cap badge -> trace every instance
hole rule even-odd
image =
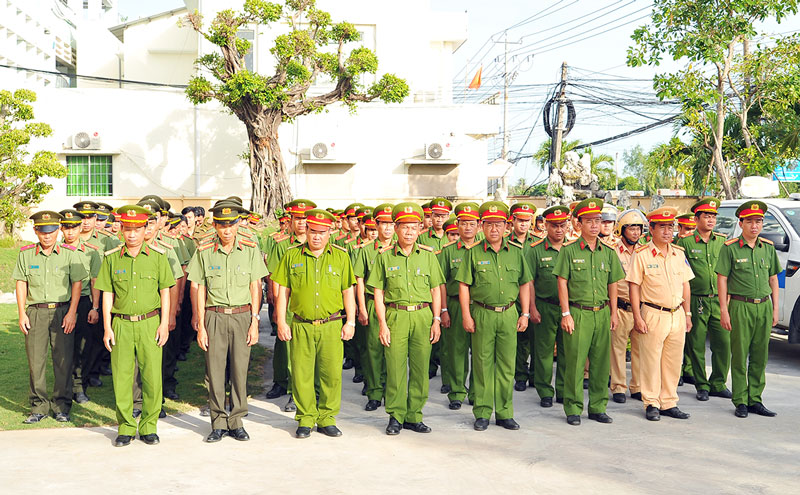
[[[66,212],[64,216],[69,219],[73,217],[73,214],[70,212]]]
[[[594,208],[596,207],[596,203],[592,201],[593,202],[589,202],[588,205],[589,208]]]
[[[712,207],[716,207],[716,201],[712,201],[714,200],[710,201],[709,202],[709,206]]]
[[[467,205],[468,206],[464,206],[462,210],[464,212],[471,212],[472,210],[471,206]]]
[[[522,205],[521,208],[523,210],[529,210],[529,206],[527,205]]]
[[[325,218],[323,214],[322,213],[318,213],[314,216],[318,219],[323,219]]]
[[[231,212],[231,208],[223,208],[222,210],[222,214],[230,214]]]
[[[497,206],[491,205],[493,206],[489,206],[488,211],[492,213],[494,213],[498,211],[497,208]]]
[[[407,207],[404,207],[404,212],[407,213],[412,213],[413,211],[413,207],[409,206],[405,206]]]
[[[45,220],[49,220],[50,218],[50,214],[46,213],[42,214],[42,219]]]
[[[130,217],[134,217],[136,216],[136,212],[133,210],[128,210],[126,213],[127,216]]]
[[[751,205],[751,210],[752,210],[756,211],[760,209],[758,205],[758,204],[755,203]]]
[[[143,205],[143,209],[144,208],[149,211],[152,211],[152,206],[148,204],[144,204],[146,205]]]

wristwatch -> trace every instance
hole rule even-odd
[[[256,320],[260,321],[261,317],[260,318],[260,314],[256,313],[252,313],[254,314],[251,314],[251,317],[256,319]]]
[[[91,311],[95,311],[99,312],[99,308],[95,307],[93,307],[92,306]]]
[[[442,319],[441,316],[434,316],[433,319],[439,321],[440,323]]]
[[[444,313],[448,312],[448,309],[446,308],[442,308],[440,312],[440,313]]]
[[[521,316],[529,319],[530,317],[530,313],[523,313]]]
[[[356,327],[356,323],[353,321],[348,321],[347,320],[346,325],[352,326],[354,328]]]
[[[563,317],[567,316],[571,314],[570,311],[566,311],[568,312],[562,312],[561,315]]]

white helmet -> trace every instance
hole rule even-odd
[[[641,227],[644,234],[644,229],[647,224],[647,219],[644,213],[638,209],[629,209],[620,213],[617,219],[615,230],[617,236],[622,236],[622,227],[632,225],[638,225]]]

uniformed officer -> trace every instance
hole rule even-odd
[[[685,237],[692,234],[695,229],[697,225],[695,215],[694,213],[684,213],[676,216],[676,220],[678,229],[675,239],[676,241],[681,238]]]
[[[373,207],[367,206],[358,206],[355,211],[355,216],[357,220],[357,235],[346,239],[344,245],[352,262],[354,264],[361,246],[374,240],[377,236],[376,224],[372,218]],[[361,358],[365,348],[365,344],[364,340],[366,333],[357,328],[354,338],[344,341],[344,358],[343,369],[354,369],[353,383],[362,383],[364,380],[364,371]]]
[[[423,211],[423,217],[422,224],[420,228],[420,235],[432,227],[432,215],[431,200],[422,204],[421,207]]]
[[[386,431],[389,435],[398,435],[402,428],[426,434],[432,430],[422,422],[422,409],[428,397],[429,383],[428,369],[432,344],[438,341],[440,336],[440,286],[445,282],[432,248],[417,243],[420,224],[423,218],[422,209],[416,203],[405,202],[394,206],[392,214],[397,235],[397,243],[381,249],[367,282],[374,290],[375,308],[380,327],[379,338],[385,349],[387,372],[386,395],[386,412],[391,416]]]
[[[558,359],[554,389],[552,384],[554,349],[563,349],[562,336],[559,329],[560,313],[557,285],[557,278],[553,272],[558,255],[563,246],[568,225],[570,212],[566,206],[556,205],[543,211],[547,238],[533,241],[525,253],[533,281],[531,292],[531,327],[525,331],[533,336],[530,372],[526,369],[525,364],[517,362],[517,381],[529,381],[531,386],[535,387],[540,398],[540,406],[547,408],[552,407],[554,393],[558,402],[563,402],[565,359]]]
[[[241,420],[247,413],[247,399],[246,382],[251,346],[258,342],[259,307],[261,296],[261,278],[267,275],[266,267],[255,243],[238,235],[237,231],[241,209],[232,203],[219,205],[211,210],[216,236],[198,248],[189,265],[188,276],[189,280],[198,284],[197,305],[199,322],[197,340],[199,346],[206,354],[206,366],[209,386],[209,400],[212,431],[205,440],[210,443],[220,441],[226,434],[240,441],[250,440]],[[226,367],[228,363],[231,388],[230,413],[225,410]]]
[[[639,365],[639,349],[636,343],[638,332],[633,332],[634,321],[630,297],[629,283],[623,278],[617,284],[618,314],[618,324],[611,335],[611,345],[610,364],[611,376],[610,387],[614,403],[625,403],[627,399],[625,394],[626,390],[630,391],[631,398],[641,400],[640,376]],[[629,209],[620,214],[616,223],[616,234],[618,238],[615,250],[624,272],[629,273],[634,252],[637,247],[646,223],[646,218],[643,212],[637,209]],[[631,379],[628,387],[626,367],[626,357],[629,339],[631,343]]]
[[[533,230],[533,236],[540,238],[544,238],[547,235],[543,213],[538,213],[535,219]]]
[[[298,422],[296,438],[308,438],[315,423],[319,432],[331,437],[341,436],[342,432],[336,427],[336,416],[340,411],[342,383],[341,365],[343,356],[342,340],[350,340],[354,335],[356,310],[354,292],[355,281],[349,256],[344,248],[328,243],[334,217],[328,212],[318,208],[306,211],[307,238],[303,245],[289,248],[271,277],[280,287],[277,298],[276,309],[279,339],[289,342],[291,348],[293,396],[298,409],[295,418]],[[292,320],[291,326],[286,323],[287,304],[291,305]],[[315,376],[319,384],[315,391]]]
[[[444,276],[445,286],[441,291],[442,343],[444,360],[442,362],[442,381],[448,385],[449,409],[454,410],[460,409],[467,394],[467,378],[470,368],[470,334],[465,331],[462,322],[462,314],[459,298],[459,289],[460,283],[455,277],[466,256],[467,249],[475,243],[480,218],[479,214],[480,206],[473,202],[464,202],[458,204],[455,208],[457,230],[459,238],[446,244],[437,256]],[[469,396],[474,402],[474,387],[470,387]]]
[[[587,356],[589,360],[589,418],[602,423],[610,423],[614,420],[605,413],[608,400],[608,388],[610,345],[609,327],[613,332],[617,325],[617,282],[625,276],[613,246],[606,244],[598,239],[601,223],[602,199],[590,198],[577,203],[572,213],[577,222],[581,237],[564,245],[560,251],[553,273],[558,277],[558,293],[562,316],[561,324],[563,331],[563,354],[559,348],[558,360],[566,360],[564,391],[564,409],[569,425],[580,425],[580,415],[583,409],[583,375]]]
[[[513,381],[516,352],[517,333],[525,331],[529,321],[531,274],[524,257],[522,245],[513,240],[502,237],[509,210],[503,202],[490,201],[482,204],[479,210],[485,239],[467,249],[464,261],[459,268],[455,279],[459,281],[459,302],[461,307],[463,329],[470,334],[473,354],[474,394],[473,414],[475,418],[474,429],[481,432],[487,429],[491,415],[495,413],[496,424],[510,430],[518,430],[520,425],[513,420]],[[518,314],[515,303],[519,296],[522,314]]]
[[[80,257],[72,246],[56,243],[61,215],[57,212],[45,210],[33,214],[34,230],[40,242],[21,247],[12,276],[16,283],[19,328],[25,336],[25,343],[30,375],[29,397],[32,414],[23,422],[29,424],[39,422],[52,411],[57,422],[69,422],[73,388],[72,382],[74,347],[74,333],[83,280],[89,276]],[[54,371],[53,400],[48,398],[45,368],[48,360],[48,346],[51,350]]]
[[[365,245],[360,249],[354,265],[354,272],[357,283],[356,292],[358,308],[358,319],[357,332],[361,331],[361,327],[366,327],[365,348],[362,361],[365,374],[365,381],[367,401],[365,411],[375,411],[384,397],[384,386],[386,382],[386,364],[384,350],[379,337],[380,327],[375,313],[374,290],[366,284],[380,250],[391,245],[395,227],[392,217],[393,204],[385,203],[376,207],[373,211],[374,220],[376,221],[377,239]]]
[[[142,207],[126,205],[117,209],[123,224],[124,245],[106,252],[95,287],[103,293],[104,345],[111,353],[116,413],[119,424],[115,446],[127,446],[137,431],[137,425],[133,415],[133,387],[135,360],[138,360],[144,398],[142,414],[138,429],[141,440],[151,445],[159,442],[156,425],[162,402],[161,351],[169,336],[168,322],[170,307],[169,289],[175,282],[163,250],[144,245],[144,230],[150,212]]]
[[[710,197],[699,200],[691,208],[696,220],[696,231],[680,238],[676,244],[684,249],[689,264],[695,277],[690,281],[691,297],[692,331],[686,335],[685,358],[689,361],[693,374],[697,399],[703,401],[708,400],[709,395],[731,399],[732,395],[726,384],[730,368],[731,351],[730,344],[730,333],[720,326],[720,312],[715,268],[725,239],[725,235],[711,231],[716,223],[719,202],[717,198]],[[710,376],[706,375],[706,337],[710,342],[712,370]]]
[[[97,203],[90,201],[83,201],[73,205],[73,208],[85,215],[82,221],[81,234],[81,241],[89,241],[94,244],[98,245],[104,250],[109,250],[121,244],[117,237],[104,229],[104,224],[100,225],[97,221],[97,215],[100,207]]]
[[[458,240],[459,236],[457,225],[457,218],[452,214],[444,224],[443,228],[447,237],[447,244]]]
[[[433,247],[435,251],[440,250],[443,245],[447,243],[447,239],[444,230],[444,223],[449,218],[452,208],[452,204],[449,200],[440,197],[434,199],[430,202],[431,216],[431,226],[419,235],[419,243],[428,246]]]
[[[673,228],[677,211],[674,207],[662,207],[647,214],[652,241],[636,249],[626,280],[630,283],[630,296],[634,319],[634,328],[639,334],[635,340],[639,353],[640,362],[639,366],[642,398],[647,420],[656,421],[663,415],[678,419],[688,419],[690,415],[677,408],[678,399],[677,388],[680,375],[685,336],[691,329],[690,292],[689,281],[694,277],[685,257],[683,248],[672,244]]]
[[[614,243],[613,235],[614,229],[618,214],[617,208],[610,204],[605,203],[601,212],[601,226],[599,234],[600,239],[604,239],[610,243]]]
[[[531,225],[536,213],[536,207],[528,202],[518,202],[510,207],[510,220],[512,228],[509,239],[512,239],[523,246],[523,251],[528,251],[532,240]],[[517,334],[517,340],[514,389],[518,391],[526,391],[529,374],[532,378],[533,362],[528,367],[528,358],[534,355],[533,343],[534,341],[533,330],[530,326],[525,331]],[[518,301],[518,312],[521,313]]]
[[[92,357],[98,354],[92,351],[95,345],[100,345],[102,335],[97,332],[98,328],[100,301],[99,291],[92,288],[99,270],[102,259],[99,246],[86,242],[80,242],[80,230],[83,214],[73,209],[66,209],[59,212],[61,216],[61,231],[64,244],[74,247],[77,255],[82,260],[87,276],[83,281],[74,334],[73,400],[80,404],[88,402],[89,398],[86,393],[89,372],[96,363],[92,362]]]
[[[771,329],[778,321],[779,286],[777,276],[782,270],[773,242],[759,236],[763,227],[763,218],[767,210],[767,205],[760,201],[745,201],[736,211],[742,233],[740,237],[724,242],[715,270],[718,275],[721,326],[731,332],[731,358],[732,399],[737,417],[746,417],[750,413],[771,417],[777,414],[763,406],[762,395],[765,385],[765,373]]]

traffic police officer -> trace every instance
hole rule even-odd
[[[74,347],[74,333],[83,280],[88,277],[88,273],[74,247],[64,244],[58,245],[57,239],[61,215],[57,212],[45,210],[31,215],[39,242],[21,247],[12,276],[16,283],[19,328],[25,336],[25,345],[30,375],[29,399],[32,413],[23,423],[38,423],[53,410],[57,422],[68,422],[72,401],[72,382]],[[45,368],[48,360],[47,351],[50,346],[54,372],[53,399],[48,398]]]
[[[731,332],[731,358],[732,399],[737,417],[746,417],[750,413],[771,417],[777,414],[763,406],[762,395],[765,385],[765,373],[771,329],[778,321],[779,288],[777,274],[783,271],[772,242],[759,236],[763,227],[763,218],[767,210],[767,205],[760,201],[746,201],[736,211],[742,233],[740,237],[724,242],[715,270],[718,275],[721,326]]]

